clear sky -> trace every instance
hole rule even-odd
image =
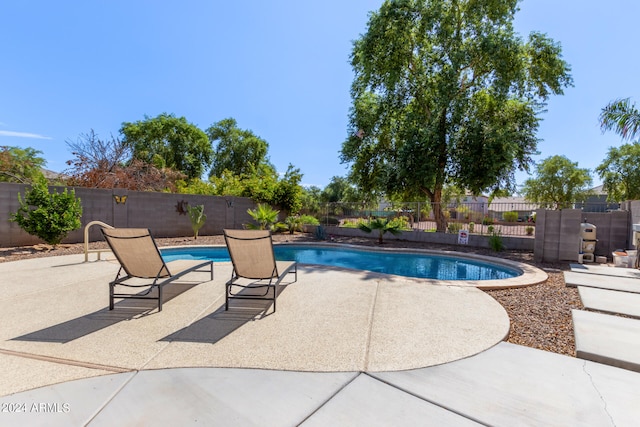
[[[270,161],[283,173],[290,162],[303,171],[303,184],[324,187],[333,176],[345,176],[348,168],[339,162],[339,152],[346,135],[353,73],[349,63],[352,41],[365,32],[368,12],[379,8],[383,0],[248,0],[244,1],[188,0],[181,2],[158,0],[28,0],[3,2],[0,12],[0,145],[32,147],[43,152],[49,170],[62,171],[72,156],[66,144],[93,129],[101,137],[117,136],[122,122],[140,120],[166,112],[181,116],[204,130],[223,118],[234,117],[241,129],[250,129],[269,143]],[[610,146],[619,146],[622,140],[615,133],[601,133],[598,123],[599,110],[613,99],[628,97],[640,105],[638,78],[640,66],[638,19],[640,15],[640,0],[523,0],[515,20],[516,29],[524,38],[532,29],[543,32],[562,44],[564,58],[570,63],[575,86],[549,101],[539,132],[539,160],[559,153],[592,170],[600,163]],[[519,185],[528,175],[517,174]]]

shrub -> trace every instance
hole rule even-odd
[[[271,229],[277,221],[279,212],[278,210],[275,210],[266,204],[258,204],[256,209],[248,209],[247,212],[258,224],[247,224],[247,228],[254,229],[259,229],[263,230],[267,229]]]
[[[485,216],[482,221],[482,224],[485,225],[490,225],[494,224],[494,219],[488,216]]]
[[[533,235],[534,227],[530,226],[526,226],[528,227],[525,227],[525,230],[526,234],[530,236]]]
[[[500,252],[500,251],[504,250],[504,244],[501,236],[501,232],[499,230],[497,231],[493,231],[489,237],[489,240],[488,240],[490,248],[496,252]]]
[[[197,239],[200,228],[204,225],[206,220],[206,216],[204,213],[204,205],[199,205],[195,206],[187,206],[187,210],[191,223],[192,229],[194,233],[194,239]]]
[[[81,228],[82,207],[80,199],[75,197],[74,189],[69,192],[66,187],[62,193],[54,192],[50,194],[45,177],[39,177],[34,183],[30,189],[26,190],[24,201],[19,193],[18,196],[20,207],[16,213],[12,214],[10,220],[15,222],[25,231],[40,238],[55,247],[65,238],[68,232]]]
[[[294,234],[295,231],[302,231],[302,227],[304,223],[301,216],[296,215],[294,216],[290,216],[285,219],[285,223],[290,234]]]
[[[470,222],[468,225],[468,227],[469,233],[473,233],[474,231],[475,224],[474,222]]]
[[[319,220],[315,217],[311,215],[308,215],[304,214],[306,215],[301,215],[299,216],[301,221],[303,225],[318,225],[320,224]]]
[[[494,228],[496,228],[492,225],[489,225],[487,228],[488,233],[490,233],[490,234],[494,232]]]
[[[457,234],[462,228],[462,224],[460,223],[449,223],[447,229],[449,233],[453,233]]]
[[[504,221],[511,222],[517,222],[518,218],[518,213],[514,211],[506,211],[508,212],[504,212],[502,216]]]

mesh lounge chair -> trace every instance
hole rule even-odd
[[[276,261],[273,249],[273,244],[270,230],[224,230],[224,236],[233,266],[232,277],[226,284],[226,294],[225,311],[229,306],[229,299],[233,298],[242,299],[264,299],[273,301],[273,311],[276,311],[276,287],[288,273],[295,273],[295,279],[292,283],[297,281],[297,263],[288,261]],[[243,285],[236,282],[242,278],[255,281]],[[234,293],[234,286],[244,288]],[[273,292],[273,297],[268,297],[270,288]],[[260,293],[255,293],[254,289],[261,289]],[[242,292],[245,288],[250,290]]]
[[[118,228],[110,229],[102,228],[102,232],[112,251],[121,265],[114,281],[110,282],[110,300],[109,309],[114,310],[114,298],[158,299],[158,311],[162,311],[163,295],[163,286],[190,272],[197,271],[208,266],[210,270],[211,280],[213,280],[213,262],[198,260],[178,260],[165,263],[157,246],[148,229],[136,228]],[[118,294],[114,292],[117,285],[138,288],[148,287],[147,291],[137,294]],[[152,283],[143,284],[137,283],[123,283],[133,278],[140,279],[153,279]],[[148,296],[152,291],[154,287],[158,287],[158,297],[153,297]],[[125,274],[121,277],[123,270]]]

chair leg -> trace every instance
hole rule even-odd
[[[162,311],[162,306],[163,302],[162,297],[163,297],[162,286],[158,286],[158,310],[159,312]]]
[[[229,305],[229,286],[227,285],[225,285],[225,311],[228,311]]]
[[[109,306],[109,310],[113,310],[114,308],[114,289],[115,285],[112,283],[110,283],[109,286],[109,302],[110,300]]]

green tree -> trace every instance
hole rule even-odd
[[[531,33],[526,43],[514,32],[512,24],[519,0],[386,0],[378,11],[370,15],[366,33],[354,42],[351,60],[355,75],[351,90],[352,102],[348,138],[342,145],[341,160],[351,164],[351,178],[366,192],[376,189],[417,199],[426,196],[436,205],[434,212],[438,231],[446,231],[446,221],[441,204],[443,186],[452,184],[476,194],[515,186],[514,173],[517,169],[528,170],[537,147],[538,114],[549,94],[563,94],[563,87],[572,84],[569,65],[562,59],[560,46],[541,33]]]
[[[195,125],[190,123],[183,117],[178,118],[171,114],[163,113],[154,118],[146,116],[144,120],[133,122],[123,122],[120,132],[123,136],[123,143],[126,147],[130,147],[134,158],[150,163],[161,169],[166,167],[183,173],[190,179],[202,176],[205,170],[209,168],[213,154],[213,150],[205,133]]]
[[[278,180],[271,203],[279,207],[289,213],[298,213],[302,207],[303,190],[300,184],[303,176],[299,169],[290,164],[289,163],[288,168],[283,177]]]
[[[42,168],[47,162],[40,156],[43,153],[30,147],[24,148],[9,146],[0,146],[0,182],[9,182],[30,183],[42,176]]]
[[[65,238],[68,232],[81,228],[82,207],[80,199],[76,198],[74,190],[69,191],[65,188],[61,194],[56,191],[50,194],[45,177],[39,177],[34,182],[30,189],[26,191],[24,200],[18,193],[20,208],[11,216],[10,220],[16,222],[25,232],[36,236],[55,247]]]
[[[536,178],[530,178],[525,181],[521,191],[527,201],[539,204],[549,208],[558,209],[570,207],[574,202],[583,201],[590,193],[589,189],[592,184],[592,179],[588,169],[578,168],[578,164],[570,161],[566,156],[555,155],[545,159],[536,166]]]
[[[608,200],[616,202],[628,200],[640,200],[640,142],[635,142],[630,144],[624,144],[617,148],[611,147],[608,152],[607,156],[603,161],[596,169],[596,171],[602,180],[604,187],[608,194]]]
[[[599,117],[602,131],[613,130],[620,135],[625,140],[632,140],[640,135],[640,112],[635,105],[631,103],[629,98],[612,101],[603,108]]]
[[[268,143],[263,139],[257,136],[251,131],[238,128],[236,120],[232,118],[228,118],[215,123],[206,130],[206,132],[212,145],[215,145],[215,152],[213,156],[212,168],[210,172],[210,176],[219,176],[226,170],[230,171],[237,175],[250,174],[252,170],[257,168],[262,164],[269,164],[267,156],[268,148]]]

